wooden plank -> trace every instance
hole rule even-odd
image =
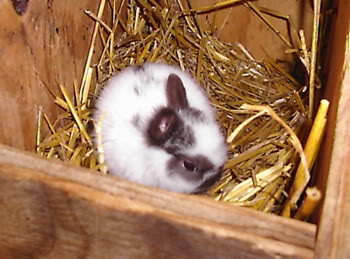
[[[331,171],[330,168],[331,161],[337,163],[336,155],[332,160],[332,155],[335,137],[336,137],[335,129],[340,127],[337,125],[342,122],[344,118],[339,117],[338,114],[340,109],[339,104],[340,96],[344,97],[350,93],[344,91],[342,86],[344,78],[344,70],[346,62],[346,40],[349,30],[350,8],[350,2],[346,0],[335,0],[332,7],[336,11],[332,18],[331,30],[327,45],[327,51],[325,61],[322,69],[326,76],[323,81],[323,97],[330,101],[329,111],[327,117],[327,121],[325,138],[320,149],[320,153],[316,162],[314,177],[314,183],[320,190],[324,197],[325,195],[327,186],[331,186],[328,183],[328,178],[330,174],[338,175],[338,171]],[[324,205],[324,199],[317,210],[312,220],[313,223],[320,224],[321,216]],[[328,187],[327,193],[331,191],[332,187]],[[341,140],[345,136],[340,136]],[[342,152],[341,148],[338,152]],[[329,210],[333,213],[332,209]]]
[[[338,16],[335,25],[335,30],[332,48],[332,53],[329,74],[330,75],[328,89],[337,89],[336,93],[339,99],[339,101],[334,119],[335,127],[333,124],[334,138],[334,143],[325,143],[328,153],[332,152],[329,168],[329,174],[321,220],[317,237],[316,254],[315,258],[331,258],[344,259],[349,258],[350,254],[350,168],[350,118],[349,114],[350,104],[350,71],[349,67],[350,55],[349,23],[350,15],[350,1],[339,1],[338,12]]]
[[[284,218],[259,212],[249,209],[231,206],[202,197],[185,195],[167,192],[162,190],[147,187],[136,184],[110,176],[99,175],[82,168],[73,167],[58,161],[42,159],[31,153],[18,151],[9,147],[0,145],[0,164],[12,165],[24,168],[41,171],[46,175],[59,178],[86,186],[103,192],[112,194],[130,201],[130,203],[142,203],[152,207],[157,210],[165,211],[171,215],[184,217],[193,221],[199,221],[214,222],[222,226],[223,228],[241,232],[279,241],[293,245],[313,249],[316,229],[315,225]]]
[[[318,170],[317,184],[326,195],[324,200],[323,205],[320,209],[319,226],[317,238],[317,244],[315,250],[316,258],[338,258],[342,259],[349,258],[350,250],[350,236],[348,231],[350,227],[350,172],[349,168],[350,150],[350,137],[349,133],[350,121],[349,115],[350,95],[350,82],[349,61],[350,61],[349,36],[350,2],[346,0],[338,0],[334,2],[334,7],[337,12],[332,25],[333,29],[331,44],[329,50],[327,62],[328,80],[325,91],[325,95],[331,102],[330,112],[327,124],[327,136],[320,155]]]
[[[1,126],[0,131],[0,143],[11,145],[23,149],[32,149],[35,143],[36,123],[36,115],[38,111],[38,106],[42,105],[49,116],[53,121],[57,116],[57,106],[53,103],[53,98],[48,88],[55,94],[59,93],[59,84],[65,85],[69,89],[73,89],[73,81],[81,79],[94,22],[84,12],[85,8],[96,12],[99,1],[74,0],[76,1],[29,1],[26,13],[22,16],[17,15],[13,8],[11,1],[0,1],[0,58],[1,62],[0,75],[0,94],[1,98],[0,107]]]
[[[2,192],[0,199],[0,255],[9,258],[147,258],[278,258],[312,258],[313,250],[258,236],[213,222],[209,222],[195,217],[187,217],[170,213],[164,209],[155,207],[128,197],[105,192],[70,180],[49,175],[33,169],[24,168],[11,164],[0,163],[0,188]]]

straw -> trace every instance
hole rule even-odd
[[[102,146],[103,138],[101,131],[103,120],[92,122],[93,111],[91,106],[99,91],[111,77],[125,67],[146,62],[163,62],[177,66],[191,74],[203,88],[212,104],[217,108],[217,119],[227,137],[229,157],[220,180],[209,190],[203,194],[216,200],[277,214],[292,215],[291,210],[285,209],[294,207],[295,196],[285,194],[298,166],[294,157],[301,156],[303,173],[297,173],[297,181],[304,178],[302,191],[308,182],[309,163],[306,150],[305,155],[297,134],[304,126],[308,112],[307,99],[303,94],[303,86],[278,63],[268,58],[263,61],[258,60],[240,43],[226,43],[221,41],[213,34],[204,30],[197,19],[197,15],[243,4],[249,6],[280,38],[291,52],[301,51],[298,55],[306,61],[308,53],[303,36],[297,37],[299,47],[292,49],[291,41],[280,33],[267,18],[268,14],[287,21],[292,30],[296,30],[288,17],[275,11],[260,7],[253,2],[232,0],[198,8],[191,8],[190,3],[178,0],[165,2],[161,4],[153,0],[123,0],[118,9],[114,0],[106,5],[106,1],[101,0],[97,14],[87,9],[86,13],[95,23],[82,79],[80,84],[73,84],[74,95],[70,96],[66,88],[72,86],[60,86],[62,96],[55,96],[55,103],[62,109],[62,113],[52,125],[43,111],[38,113],[37,152],[46,157],[59,159],[106,173],[105,156]],[[92,64],[92,56],[99,38],[103,49],[96,64]],[[43,117],[52,133],[43,138],[40,130]],[[112,23],[105,21],[102,15],[105,11],[112,15]],[[94,142],[89,129],[93,123],[95,129]],[[126,11],[126,19],[121,20],[123,6]],[[122,31],[116,34],[117,28]]]

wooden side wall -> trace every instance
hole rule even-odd
[[[96,12],[99,1],[76,0],[72,1],[29,1],[26,13],[22,16],[17,15],[13,8],[10,0],[0,1],[0,99],[0,116],[1,120],[0,133],[0,143],[23,149],[34,150],[38,106],[42,105],[51,120],[55,120],[57,109],[50,91],[55,94],[59,94],[59,83],[73,90],[73,80],[80,82],[84,66],[88,48],[93,28],[93,22],[83,11],[87,9]]]
[[[226,206],[210,199],[167,192],[138,185],[109,176],[99,175],[55,161],[50,161],[0,145],[0,187],[2,191],[0,197],[0,255],[7,259],[18,258],[175,258],[275,258],[281,256],[285,258],[312,258],[315,233],[315,225],[304,223],[233,206]]]
[[[335,1],[336,7],[336,13],[329,56],[329,61],[328,82],[326,86],[325,96],[331,101],[330,113],[328,118],[327,135],[319,161],[317,182],[319,186],[325,190],[325,196],[318,224],[318,232],[315,258],[331,258],[344,259],[349,258],[350,252],[350,236],[349,232],[350,226],[350,124],[350,62],[350,2],[346,0]]]

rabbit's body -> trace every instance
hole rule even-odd
[[[162,64],[147,63],[142,66],[137,66],[126,68],[110,80],[102,92],[97,102],[95,121],[101,120],[101,135],[106,163],[110,173],[140,183],[179,192],[189,193],[201,190],[205,181],[211,185],[220,174],[219,169],[226,160],[226,148],[223,137],[216,123],[214,111],[203,92],[190,76],[174,67]]]

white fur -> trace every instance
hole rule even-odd
[[[102,120],[101,128],[103,147],[106,162],[110,173],[139,183],[162,188],[178,192],[190,193],[204,181],[196,183],[187,181],[176,175],[169,176],[166,166],[171,155],[156,147],[152,147],[146,144],[144,136],[141,130],[146,128],[146,124],[152,117],[156,108],[167,105],[165,90],[168,76],[173,73],[180,77],[185,88],[189,105],[205,113],[209,119],[208,123],[197,125],[192,128],[196,139],[196,145],[186,153],[190,155],[202,155],[210,159],[215,166],[221,166],[226,159],[226,148],[223,137],[215,120],[215,113],[203,91],[189,75],[172,66],[161,64],[147,63],[142,66],[147,76],[142,76],[132,67],[126,68],[112,78],[102,91],[96,105],[97,110],[93,120],[98,121]],[[136,114],[140,115],[139,128],[136,128],[132,121]],[[190,121],[185,122],[192,126]]]

